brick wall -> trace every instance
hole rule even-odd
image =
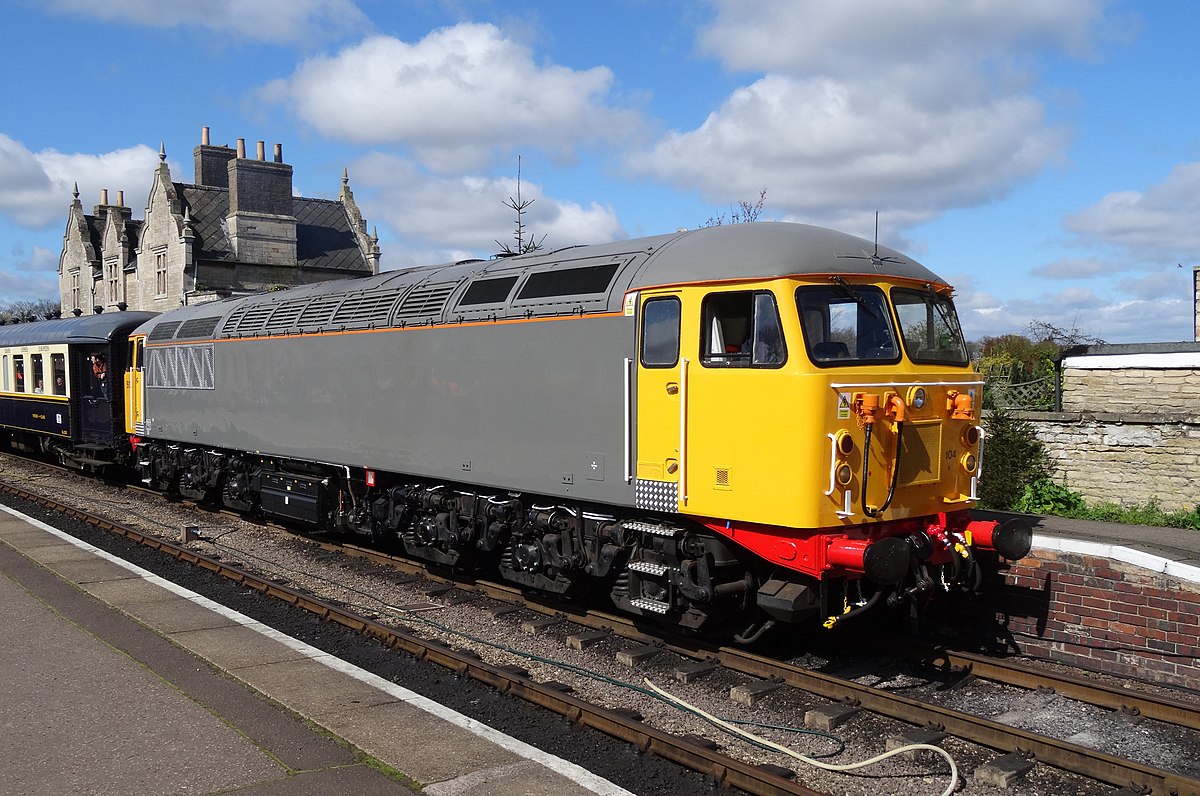
[[[1018,648],[1025,652],[1111,673],[1200,689],[1200,585],[1108,558],[1036,548],[1029,557],[1009,567],[1004,586],[995,592],[996,614]]]
[[[1200,584],[1101,556],[1058,551],[1035,546],[1034,551],[1020,562],[1002,565],[1000,573],[989,578],[982,604],[962,602],[936,610],[928,617],[931,627],[943,635],[977,642],[976,633],[988,633],[985,643],[1005,650],[1112,674],[1200,690]]]

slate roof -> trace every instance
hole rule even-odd
[[[102,246],[104,225],[107,221],[106,217],[88,214],[84,214],[83,217],[87,232],[88,239],[97,258],[96,262],[101,262],[103,258],[100,253],[103,251]],[[126,219],[125,224],[125,229],[129,242],[130,263],[126,267],[127,271],[135,261],[134,254],[139,244],[144,221],[136,219]]]
[[[348,271],[369,274],[371,270],[359,247],[344,206],[339,201],[293,196],[293,214],[296,218],[297,264],[300,268]],[[195,257],[199,261],[236,262],[224,222],[229,211],[230,193],[227,188],[173,183],[182,205],[189,212],[194,232]]]

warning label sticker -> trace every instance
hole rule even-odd
[[[847,392],[841,392],[839,396],[837,412],[837,418],[843,420],[849,418],[851,413],[851,394]]]

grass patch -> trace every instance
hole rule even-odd
[[[1054,482],[1047,477],[1034,481],[1026,486],[1022,495],[1012,506],[1012,510],[1023,513],[1049,515],[1077,519],[1128,524],[1200,530],[1200,506],[1187,510],[1164,510],[1154,497],[1142,504],[1124,505],[1112,502],[1087,503],[1080,494]]]

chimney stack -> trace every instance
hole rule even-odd
[[[119,190],[117,194],[117,206],[124,207],[123,196],[123,190]]]
[[[101,193],[100,204],[106,206],[109,204],[108,199],[108,192],[107,188],[102,188]]]
[[[236,257],[243,262],[296,267],[296,219],[294,214],[293,181],[293,168],[282,161],[282,147],[276,144],[274,162],[266,160],[265,140],[257,140],[255,160],[245,158],[245,139],[238,139],[237,157],[227,162],[227,186],[229,190],[229,209],[225,219],[228,237]]]
[[[194,149],[194,181],[196,185],[213,187],[228,188],[228,172],[227,165],[235,156],[235,151],[227,146],[210,146],[210,128],[206,126],[202,128],[201,144]]]

